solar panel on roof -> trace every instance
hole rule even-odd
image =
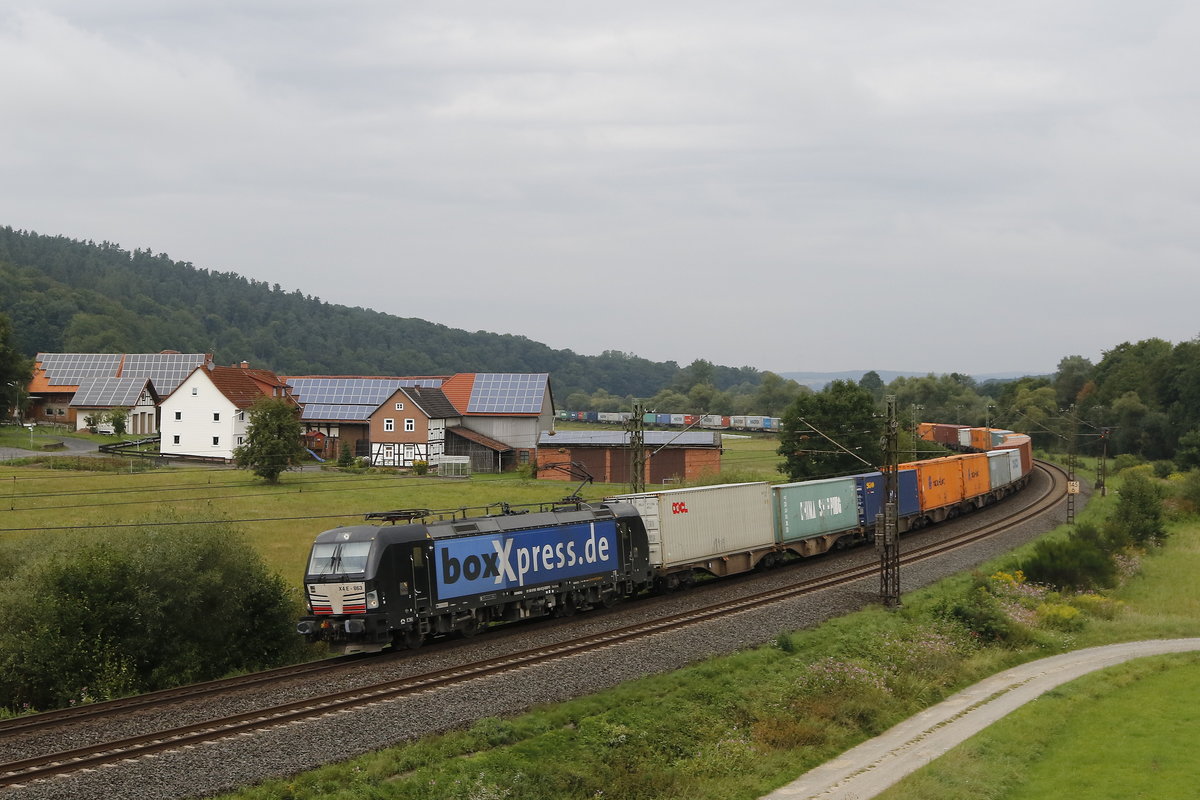
[[[38,354],[49,385],[78,385],[81,380],[107,376],[114,376],[120,363],[121,355],[115,354],[48,353],[50,354]]]
[[[145,386],[147,378],[103,377],[84,381],[80,386],[71,402],[71,406],[94,407],[107,407],[132,406],[138,401]]]
[[[377,406],[348,404],[327,404],[312,403],[304,405],[301,420],[365,420],[369,418]]]
[[[292,394],[302,403],[337,404],[356,404],[377,406],[383,402],[400,387],[409,387],[417,385],[435,387],[440,384],[440,379],[322,378],[293,378],[289,382],[293,390]]]
[[[187,354],[183,353],[161,353],[157,354],[127,354],[122,372],[122,376],[139,376],[152,378],[156,388],[162,395],[171,394],[196,367],[205,363],[207,359],[206,354],[198,353]]]
[[[537,413],[541,411],[548,378],[547,374],[479,373],[475,377],[467,410],[472,413]]]

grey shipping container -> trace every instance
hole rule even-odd
[[[848,477],[779,485],[772,487],[775,498],[776,528],[780,542],[788,542],[859,527],[861,515],[857,475]]]
[[[1009,451],[1000,450],[988,452],[988,463],[990,486],[993,490],[1006,485],[1012,481],[1011,468],[1011,460],[1009,456]]]
[[[646,525],[649,541],[651,566],[658,568],[689,564],[732,553],[746,552],[775,545],[771,493],[769,483],[758,482],[675,489],[641,494],[623,495],[607,498],[630,503],[637,509]]]

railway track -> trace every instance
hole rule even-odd
[[[586,653],[702,623],[855,582],[878,574],[878,563],[864,563],[779,588],[753,593],[734,601],[705,606],[669,616],[451,668],[396,679],[193,724],[33,757],[0,763],[0,787],[22,784],[127,760],[341,712]],[[82,721],[127,714],[137,709],[152,708],[299,677],[352,668],[360,656],[295,666],[84,707],[10,720],[0,724],[0,742],[22,735],[68,728]],[[954,537],[901,552],[901,565],[915,564],[967,546],[1049,511],[1066,495],[1066,473],[1053,465],[1038,462],[1038,469],[1049,477],[1048,488],[1031,503],[1007,515]]]

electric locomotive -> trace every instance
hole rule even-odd
[[[428,636],[455,633],[470,635],[491,621],[511,621],[550,614],[563,616],[597,605],[606,605],[649,588],[653,579],[646,529],[638,512],[628,503],[610,502],[530,513],[507,511],[499,515],[424,521],[432,512],[395,512],[367,515],[394,523],[350,525],[323,532],[316,537],[304,578],[308,614],[297,623],[297,631],[311,641],[324,640],[348,653],[378,651],[389,645],[416,647]]]

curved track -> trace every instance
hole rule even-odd
[[[849,567],[784,587],[750,594],[732,602],[706,606],[645,622],[448,669],[388,681],[185,726],[0,764],[0,786],[21,784],[154,753],[166,751],[360,707],[611,646],[733,615],[785,600],[852,583],[878,573],[878,564],[869,563]],[[352,668],[362,657],[350,657],[295,666],[82,707],[0,722],[0,741],[35,732],[65,730],[82,720],[120,716],[134,709],[161,707],[206,696],[215,697],[253,685],[265,686],[290,678]],[[1050,478],[1047,489],[1030,503],[998,519],[936,543],[919,546],[901,554],[901,565],[915,564],[968,545],[1039,516],[1054,508],[1066,494],[1066,473],[1054,465],[1038,462],[1038,468]]]

